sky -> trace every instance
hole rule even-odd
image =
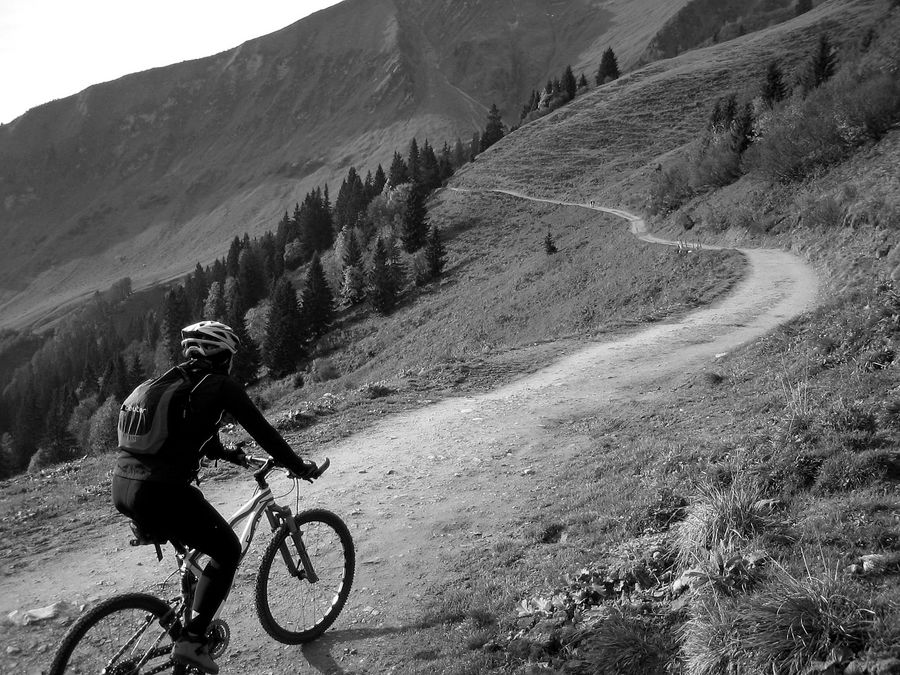
[[[90,85],[115,79],[130,73],[211,55],[237,46],[247,40],[276,31],[340,0],[154,0],[139,2],[132,0],[0,0],[0,123],[7,123],[37,105],[77,93]]]

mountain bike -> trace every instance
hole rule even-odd
[[[293,515],[289,507],[277,504],[266,478],[274,470],[282,467],[274,459],[246,456],[247,465],[257,469],[253,473],[257,486],[253,496],[228,520],[233,529],[246,520],[240,537],[242,563],[263,513],[275,534],[263,552],[256,580],[255,601],[259,621],[270,636],[284,644],[309,643],[324,633],[338,617],[349,595],[355,572],[355,552],[351,534],[343,521],[332,512],[322,509],[305,510]],[[111,597],[88,610],[70,627],[53,659],[49,674],[149,675],[159,673],[186,675],[200,671],[172,660],[171,651],[184,626],[191,620],[194,590],[202,569],[200,552],[186,549],[180,542],[171,541],[178,567],[167,579],[180,575],[180,593],[168,601],[146,593],[132,593]],[[207,631],[208,649],[214,660],[226,652],[230,639],[230,627],[217,614]],[[136,536],[131,545],[153,544],[161,561],[164,540],[133,527]],[[330,466],[327,458],[312,478],[318,478]],[[299,507],[298,478],[289,473],[294,482]]]

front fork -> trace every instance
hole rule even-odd
[[[280,546],[280,551],[291,576],[305,579],[310,583],[316,583],[319,579],[316,574],[302,538],[302,532],[297,525],[289,507],[281,507],[271,506],[266,513],[273,531],[276,531],[281,528],[286,528],[295,545],[302,570],[295,563],[285,539]]]

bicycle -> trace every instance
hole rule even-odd
[[[349,595],[355,572],[355,550],[349,529],[337,515],[324,509],[309,509],[292,516],[291,508],[277,504],[266,478],[275,468],[282,468],[275,460],[246,456],[247,466],[259,467],[253,474],[257,484],[254,495],[228,520],[233,529],[246,519],[240,538],[242,563],[263,513],[275,534],[263,552],[255,587],[255,605],[261,625],[271,637],[285,644],[302,644],[320,637],[338,617]],[[172,646],[191,617],[194,591],[201,572],[200,553],[172,540],[178,567],[166,580],[180,574],[181,593],[168,601],[147,593],[130,593],[109,598],[87,611],[75,622],[64,637],[49,669],[50,675],[89,673],[104,675],[150,675],[156,673],[187,674],[201,672],[171,659]],[[230,628],[217,614],[206,635],[211,656],[216,659],[226,651],[230,640]],[[162,561],[161,539],[132,526],[136,536],[131,545],[155,544],[158,559]],[[331,463],[326,459],[309,481],[322,475]],[[293,479],[299,508],[298,477],[288,474]]]

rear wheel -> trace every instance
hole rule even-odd
[[[78,619],[63,639],[49,670],[50,675],[70,674],[133,675],[150,672],[161,673],[185,673],[184,667],[174,663],[171,658],[173,636],[181,629],[171,626],[174,619],[170,606],[160,599],[146,594],[134,593],[114,597],[100,603]]]
[[[307,554],[318,579],[312,583],[308,580],[295,543],[285,526],[279,530],[264,552],[256,584],[256,606],[262,626],[276,640],[289,644],[305,643],[317,638],[331,626],[341,611],[350,592],[355,570],[355,552],[351,534],[342,520],[332,512],[320,509],[301,512],[295,518]],[[284,556],[289,556],[298,571],[297,575],[292,575]]]

